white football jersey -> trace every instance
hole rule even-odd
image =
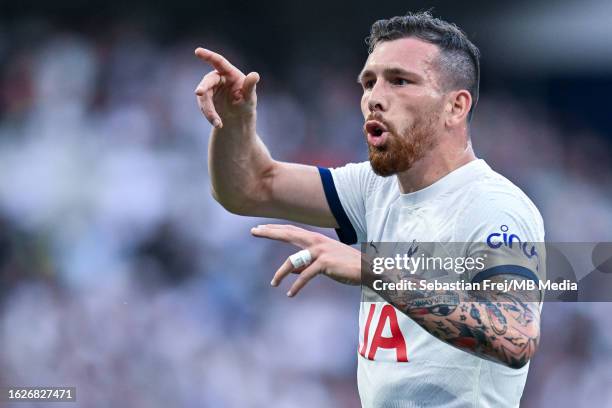
[[[373,172],[369,162],[348,165],[335,169],[319,169],[327,199],[339,225],[338,234],[342,241],[349,244],[360,242],[449,242],[504,244],[502,236],[515,235],[523,242],[544,243],[543,221],[536,207],[522,191],[508,180],[494,171],[482,160],[474,160],[450,173],[427,188],[409,194],[401,194],[396,177],[380,177]],[[528,364],[520,369],[514,369],[468,354],[436,338],[399,310],[372,295],[372,291],[366,288],[362,292],[360,312],[358,361],[358,384],[363,407],[446,407],[518,407],[527,377]],[[528,273],[518,272],[532,279],[544,279],[542,268],[528,263]],[[514,273],[498,268],[479,273],[490,277],[498,273]],[[468,277],[474,280],[481,280],[482,275]]]

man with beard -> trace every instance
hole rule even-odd
[[[488,248],[501,248],[515,237],[522,243],[544,241],[542,216],[521,190],[474,156],[469,134],[469,122],[478,98],[479,51],[458,27],[423,12],[374,22],[368,41],[370,54],[358,78],[363,90],[361,105],[370,161],[332,169],[274,161],[256,132],[256,85],[260,76],[252,71],[246,76],[220,55],[198,47],[195,54],[214,68],[195,89],[200,109],[214,127],[209,144],[209,169],[214,197],[230,212],[242,215],[281,218],[317,226],[336,228],[342,243],[313,232],[287,225],[262,225],[252,229],[254,236],[287,242],[303,249],[280,266],[270,283],[275,287],[291,272],[299,274],[286,295],[294,297],[309,280],[321,273],[339,282],[363,286],[360,318],[358,381],[362,405],[369,407],[473,407],[511,407],[519,404],[530,360],[539,342],[540,305],[516,294],[496,293],[488,297],[465,291],[446,291],[442,296],[426,291],[408,291],[382,298],[361,279],[362,253],[346,244],[361,242],[438,242],[489,243]],[[470,277],[470,281],[538,280],[542,272],[534,250],[523,262],[494,264]],[[465,255],[472,256],[483,247],[468,244]]]

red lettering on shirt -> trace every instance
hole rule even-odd
[[[405,339],[399,327],[396,312],[393,306],[387,304],[382,308],[378,324],[375,331],[367,358],[374,361],[378,348],[389,349],[396,349],[397,362],[408,362]],[[367,335],[374,305],[371,305],[370,311],[366,325],[366,330],[364,334],[364,347],[361,348],[365,354],[365,346],[367,343]],[[388,319],[391,332],[391,337],[383,337],[382,333]]]

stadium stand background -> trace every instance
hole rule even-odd
[[[250,237],[249,229],[263,220],[233,216],[221,208],[209,194],[205,148],[210,128],[196,107],[193,90],[208,68],[192,55],[198,44],[221,51],[241,69],[260,71],[258,130],[276,158],[327,166],[367,159],[358,104],[360,89],[354,80],[367,55],[363,41],[373,20],[427,7],[432,3],[311,2],[300,6],[279,1],[264,3],[158,1],[151,4],[130,4],[25,1],[4,4],[0,19],[0,385],[75,385],[83,406],[346,407],[357,406],[356,369],[358,288],[341,286],[324,279],[315,280],[294,300],[267,285],[274,270],[294,249]],[[604,21],[612,7],[604,2],[516,2],[504,8],[481,1],[465,6],[434,3],[436,15],[458,23],[481,48],[484,56],[481,98],[472,128],[476,152],[529,193],[544,215],[548,240],[574,242],[611,241],[612,216],[610,92],[612,88],[612,57],[604,49],[612,27]],[[612,403],[612,306],[607,303],[551,304],[544,305],[541,348],[533,361],[523,400],[523,407],[608,406]]]

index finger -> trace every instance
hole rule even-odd
[[[239,75],[243,73],[230,63],[226,58],[219,54],[209,50],[199,47],[195,51],[195,55],[199,58],[203,60],[213,66],[217,72],[222,75]]]
[[[297,228],[292,228],[284,226],[269,226],[261,225],[251,229],[251,232],[254,236],[277,240],[292,244],[303,249],[314,244],[312,237],[315,234],[309,231]]]

